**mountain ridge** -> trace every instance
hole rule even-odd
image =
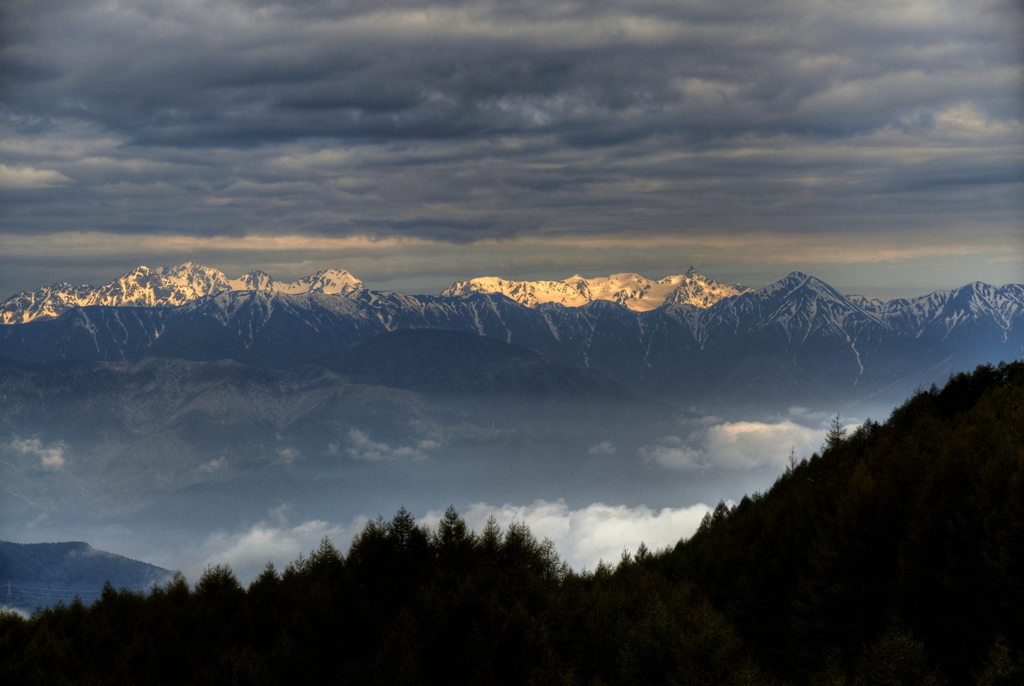
[[[177,307],[93,306],[71,308],[59,317],[0,327],[0,356],[39,362],[66,359],[113,361],[151,356],[201,360],[233,359],[257,367],[284,369],[309,364],[327,352],[402,329],[442,329],[473,334],[530,348],[553,359],[596,372],[634,392],[673,402],[711,397],[725,401],[754,397],[801,405],[832,405],[891,389],[893,403],[921,383],[942,382],[946,374],[984,363],[1021,357],[1024,350],[1024,287],[1015,284],[999,287],[975,283],[913,299],[892,301],[882,306],[858,297],[848,298],[814,276],[795,271],[772,285],[720,300],[705,308],[684,304],[669,304],[641,312],[608,300],[594,300],[577,308],[549,302],[530,308],[502,294],[477,292],[455,296],[418,296],[362,289],[339,292],[227,291],[193,300]]]
[[[141,266],[100,287],[74,286],[66,281],[15,294],[0,304],[0,323],[10,325],[55,318],[72,308],[97,305],[123,307],[179,307],[194,301],[228,292],[257,292],[290,294],[319,293],[351,296],[367,289],[361,281],[344,269],[326,269],[290,282],[280,282],[262,270],[253,270],[236,279],[229,279],[223,272],[190,262],[171,267],[164,266],[153,269]],[[635,312],[647,312],[664,307],[685,306],[707,309],[722,300],[764,290],[720,283],[700,273],[692,265],[685,273],[654,280],[635,273],[619,273],[604,277],[587,278],[578,274],[561,281],[519,281],[497,277],[479,277],[456,282],[441,292],[441,297],[463,297],[475,294],[503,295],[524,306],[534,308],[547,306],[580,307],[599,301],[614,302]],[[909,299],[901,298],[885,301],[858,295],[843,296],[863,311],[889,316],[907,309],[927,311],[951,292],[947,290]],[[800,272],[793,272],[767,289],[783,287],[787,279],[807,277]],[[1017,285],[1017,293],[1012,299],[1019,304],[1024,286]],[[976,281],[977,287],[996,288]]]
[[[230,279],[220,271],[190,262],[171,267],[163,266],[151,269],[143,265],[98,288],[87,285],[74,286],[65,281],[30,292],[20,292],[0,304],[0,324],[22,324],[41,319],[55,318],[71,308],[96,305],[113,306],[177,307],[198,299],[232,291],[282,292],[292,294],[311,292],[342,294],[362,289],[363,283],[344,270],[323,270],[289,283],[279,282],[262,270],[253,270],[236,279]]]
[[[442,292],[441,296],[458,296],[476,293],[502,294],[528,307],[536,307],[542,304],[554,303],[569,307],[578,307],[599,300],[611,301],[635,311],[649,311],[665,305],[690,305],[704,309],[724,298],[731,297],[753,290],[739,285],[725,285],[700,274],[691,266],[684,274],[668,276],[656,281],[635,273],[619,273],[605,277],[587,278],[577,274],[562,281],[522,281],[508,280],[497,277],[479,277],[464,281],[457,281]]]

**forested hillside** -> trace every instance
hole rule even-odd
[[[591,571],[573,572],[523,525],[472,533],[452,508],[434,533],[418,526],[408,512],[370,523],[343,556],[328,542],[279,573],[270,567],[245,590],[226,567],[210,568],[192,589],[181,576],[145,596],[108,587],[92,607],[77,603],[39,612],[28,621],[9,614],[0,617],[0,678],[5,683],[163,683],[570,684],[1021,684],[1024,675],[1024,363],[1011,363],[956,376],[941,390],[917,393],[883,425],[868,421],[847,437],[837,424],[821,454],[793,464],[768,492],[745,498],[733,508],[721,503],[691,538],[666,551],[646,550]]]
[[[920,393],[896,410],[885,425],[868,422],[847,438],[831,431],[823,454],[791,467],[766,494],[756,494],[729,510],[722,504],[694,536],[653,565],[667,579],[695,583],[735,626],[760,661],[802,681],[817,670],[870,670],[873,664],[901,664],[908,673],[904,678],[879,683],[919,683],[933,667],[953,683],[968,683],[986,660],[1024,647],[1024,364],[1015,363],[955,376],[943,389]]]

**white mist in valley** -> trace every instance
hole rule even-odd
[[[525,505],[507,503],[497,506],[482,502],[472,503],[461,512],[470,529],[480,533],[492,515],[503,530],[513,523],[525,523],[538,540],[551,539],[561,558],[576,570],[593,569],[602,561],[616,564],[624,550],[633,553],[642,541],[652,550],[675,545],[680,539],[692,535],[711,507],[703,503],[681,508],[663,508],[656,510],[643,506],[611,505],[596,503],[577,509],[570,508],[562,498],[552,502],[540,499]],[[219,564],[228,564],[242,583],[249,583],[271,562],[279,572],[300,555],[309,555],[326,537],[342,552],[347,551],[353,539],[365,526],[370,517],[362,514],[345,523],[333,523],[322,520],[309,520],[293,524],[288,521],[288,506],[269,512],[266,518],[239,532],[216,531],[210,534],[198,545],[185,553],[178,567],[193,583],[207,567]],[[435,531],[444,510],[430,510],[417,519],[419,523]]]

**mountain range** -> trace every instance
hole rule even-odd
[[[215,270],[189,264],[151,270],[141,267],[105,287],[76,291],[80,301],[63,300],[64,284],[14,296],[1,307],[5,321],[21,323],[0,327],[0,356],[37,363],[71,359],[113,362],[150,356],[200,360],[230,359],[259,368],[286,369],[311,364],[349,375],[348,347],[400,329],[441,329],[472,334],[537,351],[552,360],[596,373],[632,391],[677,405],[779,407],[781,403],[830,408],[853,402],[897,402],[917,387],[942,382],[950,373],[982,363],[1019,358],[1024,350],[1024,285],[994,286],[978,282],[916,298],[884,301],[842,294],[817,278],[796,271],[762,290],[720,285],[691,269],[685,274],[655,281],[627,273],[597,280],[574,277],[563,282],[515,282],[491,277],[458,282],[438,296],[371,291],[345,270],[330,270],[284,285],[259,271],[231,281]],[[500,348],[488,352],[491,363],[513,350]],[[494,386],[510,388],[507,377]]]
[[[499,277],[483,277],[457,282],[442,292],[441,296],[458,296],[479,293],[502,294],[530,308],[547,303],[555,303],[568,307],[579,307],[598,300],[612,301],[629,309],[642,312],[653,310],[665,305],[690,305],[700,308],[706,308],[724,298],[735,296],[753,290],[739,285],[725,285],[701,275],[692,266],[685,274],[669,276],[659,280],[652,280],[635,273],[614,274],[608,277],[586,278],[578,274],[563,281],[522,281],[506,280]]]
[[[362,282],[344,270],[322,270],[292,282],[279,282],[264,271],[254,270],[236,279],[230,279],[218,270],[188,262],[174,267],[163,266],[155,269],[142,266],[100,287],[76,286],[63,282],[16,294],[0,305],[0,322],[7,324],[27,323],[39,319],[55,318],[71,308],[95,305],[119,306],[175,307],[208,296],[234,291],[298,294],[303,293],[345,294],[364,289]],[[514,281],[492,276],[456,282],[442,292],[443,297],[483,293],[502,294],[528,307],[551,302],[573,307],[599,300],[612,301],[636,311],[648,311],[667,304],[687,304],[705,308],[725,297],[729,297],[751,290],[740,286],[723,285],[698,273],[692,266],[686,273],[653,280],[632,272],[588,279],[577,274],[563,281]]]
[[[55,318],[71,308],[97,305],[112,306],[174,307],[204,297],[230,291],[255,291],[273,293],[317,293],[340,294],[363,288],[363,283],[344,270],[324,270],[289,283],[275,281],[269,274],[256,269],[236,279],[229,279],[220,271],[189,262],[175,267],[164,266],[154,269],[142,266],[98,288],[87,285],[74,286],[67,282],[61,282],[29,292],[18,293],[0,305],[0,322],[7,324],[25,323],[39,319]]]

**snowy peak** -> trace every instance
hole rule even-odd
[[[254,270],[237,279],[229,281],[230,288],[223,290],[240,291],[250,291],[293,294],[309,293],[344,294],[363,289],[363,283],[345,270],[323,270],[289,283],[277,282],[268,274],[260,270]]]
[[[19,293],[0,305],[0,322],[7,324],[24,323],[43,318],[55,318],[70,308],[95,305],[114,306],[178,306],[195,299],[231,289],[227,279],[220,271],[189,262],[175,267],[162,266],[156,269],[141,266],[105,285],[97,288],[86,285],[75,287],[63,282],[31,292]]]
[[[759,290],[745,293],[735,299],[726,301],[706,311],[707,315],[700,320],[705,333],[698,332],[699,339],[704,340],[707,331],[722,329],[747,332],[770,331],[781,332],[791,345],[798,345],[813,333],[818,332],[853,344],[859,330],[865,327],[888,329],[888,325],[877,315],[844,296],[823,281],[801,272],[793,272],[782,279]]]
[[[292,283],[276,285],[273,290],[290,294],[303,293],[345,294],[363,289],[363,283],[345,270],[330,269],[319,271],[313,275],[304,277]]]
[[[1001,332],[1005,341],[1024,311],[1024,286],[1013,284],[998,287],[980,282],[974,282],[952,290],[941,290],[913,299],[895,299],[887,302],[859,295],[842,295],[829,285],[812,276],[795,271],[783,279],[737,301],[737,307],[751,307],[751,298],[760,301],[759,315],[763,321],[778,321],[791,330],[794,324],[811,327],[825,325],[854,339],[858,328],[873,322],[893,331],[914,337],[931,336],[944,339],[956,330],[974,330],[977,324],[991,325]]]
[[[480,277],[465,281],[458,281],[442,292],[443,296],[463,296],[475,293],[502,294],[528,307],[534,307],[546,303],[555,303],[568,307],[579,307],[597,300],[611,301],[635,311],[650,311],[666,305],[689,305],[704,309],[725,298],[750,291],[739,285],[734,286],[721,284],[700,274],[692,266],[685,274],[669,276],[655,281],[635,273],[621,273],[603,277],[587,278],[577,274],[563,281],[516,281],[493,277]]]
[[[93,289],[88,286],[76,287],[67,282],[61,282],[48,287],[44,287],[32,292],[23,292],[15,295],[0,306],[0,322],[7,324],[25,323],[38,318],[54,318],[70,307],[88,305],[93,295]]]
[[[231,291],[258,291],[262,292],[346,294],[361,290],[363,283],[344,270],[324,270],[290,283],[277,282],[268,274],[257,269],[237,279],[229,279],[218,270],[188,262],[174,267],[163,266],[153,269],[141,266],[107,284],[97,288],[87,285],[75,287],[65,281],[33,292],[22,292],[0,304],[0,322],[7,324],[27,323],[39,319],[54,318],[71,308],[95,305],[112,306],[176,307],[201,298]]]
[[[767,286],[759,292],[768,297],[777,295],[790,296],[802,287],[809,286],[814,290],[819,282],[816,278],[798,271],[794,271],[778,281]]]
[[[178,306],[195,299],[220,292],[228,288],[227,278],[220,271],[189,262],[173,267],[164,266],[151,270],[143,265],[118,279],[96,290],[93,302],[87,304],[114,306]]]
[[[879,299],[856,294],[852,294],[846,296],[849,301],[856,306],[865,311],[880,314],[885,312],[886,303]]]
[[[870,300],[866,304],[858,300],[859,296],[848,296],[851,301],[863,310],[877,315],[888,324],[905,333],[916,336],[932,333],[942,338],[969,322],[989,322],[1003,332],[1009,331],[1024,312],[1024,287],[1017,284],[1010,284],[998,287],[980,282],[974,282],[952,290],[941,290],[912,299],[896,299],[883,303],[877,300]]]
[[[668,282],[675,287],[664,299],[664,304],[683,305],[690,305],[706,310],[720,300],[752,291],[739,284],[731,285],[719,283],[700,274],[691,266],[684,275],[667,277],[658,283]]]
[[[239,291],[272,291],[274,282],[273,278],[265,272],[260,270],[253,270],[239,278],[230,281],[230,290]]]
[[[444,290],[440,295],[449,297],[469,295],[474,293],[495,294],[502,294],[527,307],[535,307],[543,303],[557,303],[569,307],[578,307],[591,302],[593,298],[587,285],[587,280],[577,275],[563,281],[545,281],[525,282],[508,280],[492,276],[475,278],[467,281],[457,281],[450,287]]]

